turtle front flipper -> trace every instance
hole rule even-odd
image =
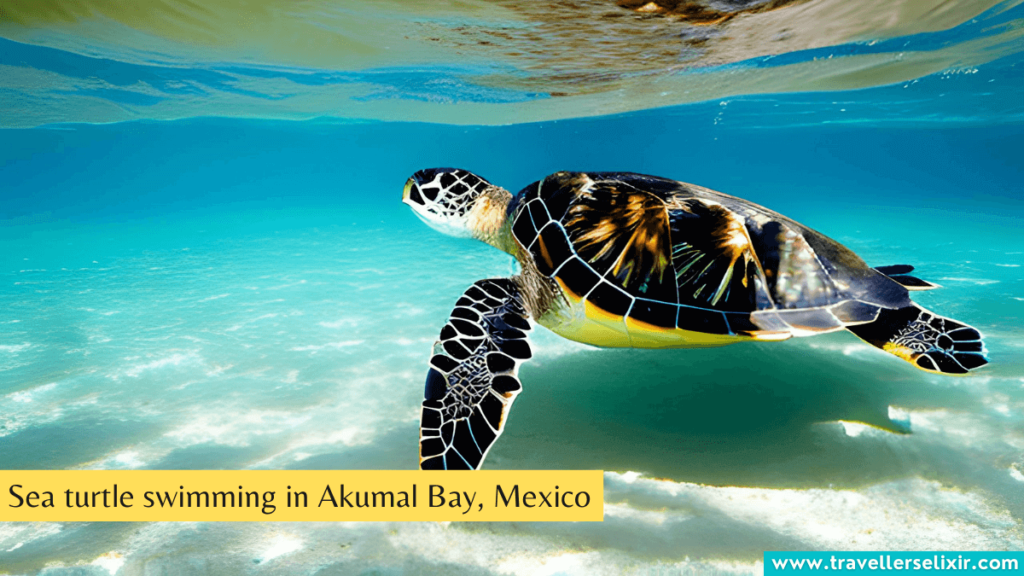
[[[528,314],[516,283],[511,279],[480,280],[469,288],[457,302],[434,347],[426,382],[420,429],[420,469],[478,469],[493,443],[502,432],[511,406],[521,387],[517,374],[519,364],[532,356],[525,334],[530,328]]]

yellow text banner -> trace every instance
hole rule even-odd
[[[13,471],[5,470],[0,472],[0,521],[599,521],[603,520],[603,471],[320,471],[292,470],[196,471],[110,470]]]

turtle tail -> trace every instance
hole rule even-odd
[[[939,316],[919,306],[913,304],[899,309],[882,309],[874,322],[846,327],[853,333],[867,342],[908,362],[925,371],[947,374],[965,374],[988,363],[987,354],[980,332],[974,328],[944,317]]]

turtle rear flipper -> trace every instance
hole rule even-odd
[[[882,309],[874,322],[848,326],[847,329],[870,344],[899,357],[926,371],[948,374],[964,374],[988,363],[982,336],[978,330],[950,319],[938,316],[916,305],[912,305],[899,309]]]
[[[522,387],[517,376],[519,364],[532,356],[525,334],[531,328],[518,286],[512,279],[492,279],[475,282],[460,298],[441,332],[441,339],[434,344],[434,354],[430,360],[421,415],[420,440],[420,469],[478,469],[493,443],[502,432],[511,406]]]

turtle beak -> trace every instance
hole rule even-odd
[[[406,183],[403,190],[403,202],[411,206],[422,205],[423,201],[417,184],[414,178],[409,178]]]

